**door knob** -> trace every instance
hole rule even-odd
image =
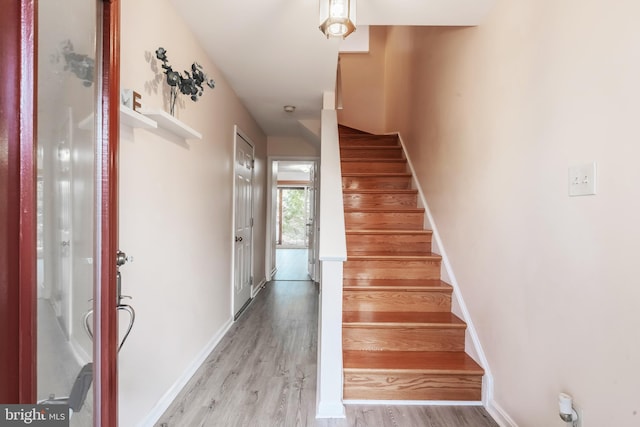
[[[70,246],[70,241],[66,240],[68,241],[63,241],[61,242],[61,246],[66,247]]]
[[[235,239],[236,242],[242,242],[243,238],[238,236],[236,236]]]

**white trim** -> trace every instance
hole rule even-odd
[[[253,286],[252,284],[252,293],[251,297],[253,300],[262,289],[263,289],[267,282],[266,283],[266,279],[262,279],[260,283],[256,286]]]
[[[225,324],[221,328],[212,338],[209,342],[195,358],[184,372],[164,394],[145,418],[138,425],[138,427],[150,426],[156,423],[177,397],[182,390],[226,334],[233,324],[233,319],[229,318]]]
[[[402,400],[364,400],[350,399],[343,402],[346,405],[376,405],[399,406],[483,406],[483,401],[446,401]]]
[[[486,407],[487,412],[491,415],[494,420],[502,427],[518,427],[518,425],[507,413],[496,401],[492,399]]]
[[[267,157],[267,190],[266,194],[267,202],[267,211],[266,215],[267,219],[266,230],[265,267],[268,274],[268,280],[273,280],[278,267],[274,265],[272,271],[269,271],[272,263],[275,264],[275,248],[271,246],[275,235],[275,224],[276,218],[273,218],[272,211],[276,202],[273,199],[272,192],[277,186],[277,182],[273,182],[273,163],[282,161],[307,162],[313,162],[317,175],[315,185],[315,191],[319,195],[320,187],[320,156],[296,156],[276,155]],[[317,281],[318,271],[320,269],[319,250],[319,233],[316,225],[316,237],[314,242],[316,255],[316,263],[315,268],[316,278],[311,278]],[[319,224],[320,211],[319,210],[319,197],[316,198],[314,217],[316,220],[316,224]]]
[[[486,407],[493,399],[494,383],[489,364],[483,349],[481,343],[470,314],[462,296],[461,291],[443,244],[432,214],[430,210],[423,191],[418,180],[410,157],[400,133],[398,132],[389,134],[397,135],[404,152],[410,171],[412,175],[413,183],[418,191],[421,202],[425,210],[426,220],[434,235],[432,235],[435,245],[435,252],[442,256],[442,262],[448,281],[453,288],[453,294],[460,309],[463,319],[467,325],[467,333],[474,347],[475,354],[477,355],[479,364],[483,367],[485,374],[483,380],[482,397],[482,401]]]
[[[346,418],[346,413],[345,408],[341,401],[336,401],[332,402],[322,401],[324,402],[319,402],[317,406],[316,419],[326,419],[335,418],[342,419]]]

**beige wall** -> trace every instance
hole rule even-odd
[[[381,133],[385,129],[384,102],[384,72],[386,27],[372,26],[370,30],[370,44],[368,53],[340,53],[343,110],[338,110],[338,117],[339,123],[353,128],[373,133]]]
[[[214,90],[207,88],[197,103],[185,100],[177,115],[180,119],[203,134],[203,139],[184,142],[157,132],[123,127],[121,134],[120,169],[120,248],[134,257],[134,261],[122,267],[123,293],[132,296],[137,315],[134,328],[120,355],[120,425],[133,426],[142,421],[160,400],[183,375],[231,319],[232,261],[232,232],[234,129],[235,124],[255,143],[256,155],[255,179],[258,188],[254,195],[254,282],[264,279],[266,155],[266,138],[240,102],[220,72],[207,56],[167,0],[139,0],[122,2],[122,87],[135,89],[142,94],[144,107],[163,107],[162,94],[163,83],[156,88],[152,63],[156,63],[154,51],[160,46],[167,49],[170,63],[178,69],[184,69],[197,60],[217,83]]]
[[[584,410],[585,426],[640,426],[640,343],[636,329],[640,323],[640,285],[636,269],[640,231],[640,191],[638,103],[640,92],[640,31],[637,24],[640,2],[629,0],[607,3],[598,1],[498,0],[486,22],[477,28],[389,28],[385,72],[387,131],[401,131],[418,171],[418,175],[492,369],[495,381],[495,401],[521,426],[565,426],[558,416],[557,394],[569,391]],[[598,193],[595,197],[567,197],[568,166],[593,161],[598,163]]]
[[[299,137],[280,137],[268,136],[268,157],[318,157],[320,153],[319,150],[319,146],[314,144],[303,138]]]

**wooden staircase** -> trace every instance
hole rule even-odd
[[[344,265],[343,300],[343,334],[344,400],[429,400],[480,401],[483,369],[464,352],[466,324],[451,312],[452,286],[440,280],[441,256],[431,253],[431,231],[424,229],[424,209],[417,207],[418,192],[411,188],[411,177],[397,136],[367,134],[340,125],[340,146],[347,246],[347,260]]]

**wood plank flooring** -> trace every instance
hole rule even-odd
[[[497,427],[495,423],[482,407],[346,405],[347,419],[315,420],[316,399],[318,286],[309,281],[278,281],[268,283],[226,335],[155,426],[164,427],[220,426],[229,427],[295,427],[299,426],[330,427]]]

